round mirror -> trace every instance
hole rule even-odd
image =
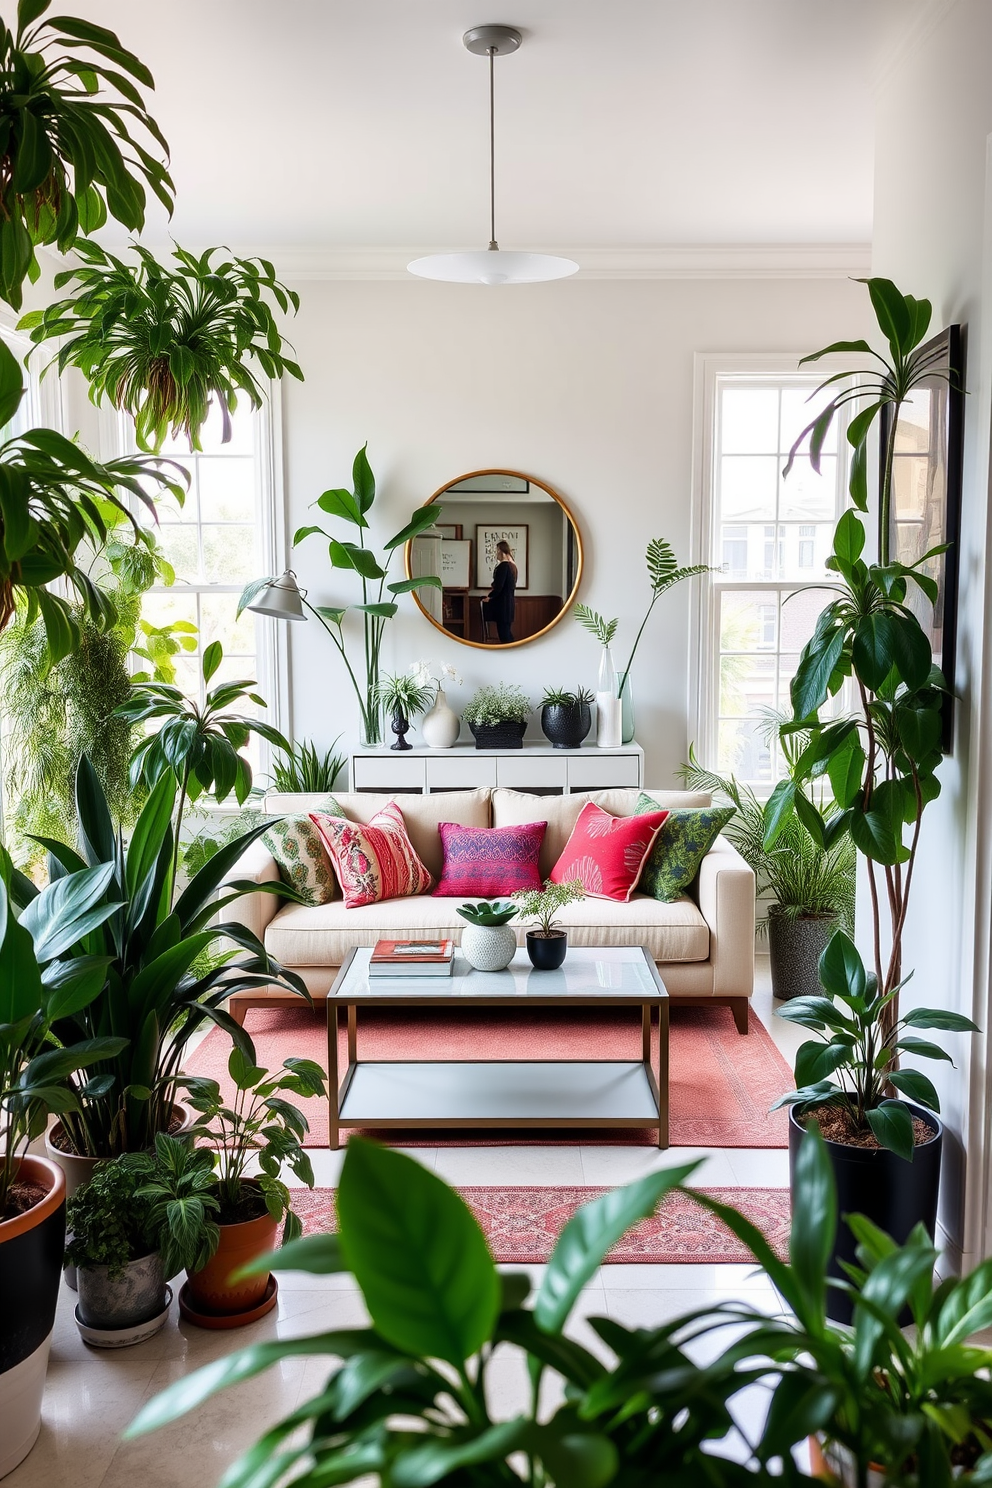
[[[441,579],[441,589],[429,586],[414,592],[414,599],[428,619],[446,634],[468,645],[500,647],[518,646],[545,633],[568,611],[574,601],[582,571],[582,542],[576,522],[562,498],[546,484],[520,472],[489,469],[466,474],[440,488],[425,504],[439,507],[436,522],[406,544],[407,577],[434,575]]]

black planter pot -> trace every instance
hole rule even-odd
[[[469,727],[476,742],[476,749],[522,749],[526,722],[505,721],[495,725],[476,725],[470,722]]]
[[[545,705],[542,709],[541,726],[546,738],[558,749],[578,749],[592,728],[592,714],[589,705],[585,703],[570,705],[557,703]]]
[[[545,936],[537,932],[526,932],[526,948],[533,967],[538,970],[549,971],[559,969],[565,960],[567,949],[567,932],[561,931]]]
[[[828,915],[792,918],[784,914],[774,905],[768,913],[768,938],[773,996],[781,1001],[801,996],[817,996],[822,994],[818,973],[819,958],[838,927],[838,917]]]
[[[915,1148],[912,1163],[883,1148],[874,1150],[849,1146],[830,1140],[825,1141],[837,1188],[839,1222],[834,1247],[827,1270],[828,1276],[847,1280],[840,1262],[856,1265],[856,1243],[842,1216],[860,1212],[902,1245],[916,1224],[923,1223],[932,1238],[935,1232],[943,1134],[943,1125],[934,1113],[911,1102],[906,1102],[914,1116],[921,1117],[934,1132],[933,1140]],[[803,1201],[796,1189],[796,1162],[805,1131],[793,1109],[789,1109],[790,1188],[793,1211]],[[852,1311],[846,1296],[828,1287],[827,1314],[835,1322],[850,1323]]]

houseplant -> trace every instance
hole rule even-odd
[[[675,585],[700,573],[711,571],[707,565],[679,567],[671,545],[664,539],[656,538],[649,541],[646,552],[646,563],[651,593],[648,608],[637,632],[625,667],[617,675],[609,648],[615,636],[618,625],[618,619],[605,620],[602,615],[583,604],[576,604],[574,613],[580,624],[598,639],[604,648],[597,692],[608,691],[615,680],[616,695],[622,703],[622,743],[630,742],[634,736],[634,719],[631,680],[631,670],[636,652],[654,608],[661,596]]]
[[[526,932],[526,948],[532,964],[537,970],[554,970],[562,965],[567,951],[567,932],[559,926],[554,916],[570,904],[582,900],[586,895],[579,880],[554,883],[547,879],[542,889],[517,891],[513,896],[521,919],[529,919],[537,922],[539,928]]]
[[[450,748],[457,742],[461,720],[448,703],[444,684],[451,681],[461,685],[462,677],[451,664],[422,660],[412,664],[410,669],[419,685],[432,688],[434,693],[432,705],[423,718],[421,725],[421,734],[425,744],[431,748]]]
[[[171,253],[176,266],[164,266],[139,242],[129,246],[137,262],[128,263],[92,242],[80,241],[74,251],[83,261],[55,275],[55,287],[74,284],[74,294],[22,317],[18,329],[28,329],[35,345],[56,339],[61,344],[51,363],[61,375],[69,365],[81,369],[96,403],[106,399],[133,419],[138,448],[158,451],[167,437],[187,439],[192,449],[200,449],[200,435],[213,403],[222,414],[222,443],[231,439],[231,416],[240,393],[259,409],[265,393],[252,364],[273,382],[287,373],[303,381],[301,368],[286,353],[268,295],[283,313],[299,307],[299,295],[280,284],[268,260],[236,258],[225,249],[213,248],[196,257],[176,245]]]
[[[353,463],[353,490],[327,489],[313,504],[323,513],[356,529],[358,542],[340,540],[318,524],[299,528],[293,538],[294,547],[316,534],[328,540],[328,556],[333,569],[358,574],[363,602],[349,606],[315,606],[300,592],[301,605],[319,620],[341,657],[359,705],[362,742],[372,746],[382,743],[382,720],[376,699],[381,645],[386,623],[398,613],[397,597],[425,586],[441,588],[440,578],[431,575],[387,582],[389,566],[394,552],[434,522],[439,510],[431,506],[418,509],[405,527],[385,542],[381,561],[364,543],[376,494],[375,480],[363,445]],[[360,683],[348,656],[345,621],[351,610],[361,616],[363,633],[364,679]],[[274,581],[272,576],[248,583],[239,599],[238,616]]]
[[[192,1140],[209,1144],[215,1166],[214,1189],[218,1201],[216,1243],[207,1259],[191,1268],[180,1296],[180,1307],[186,1319],[204,1327],[230,1327],[253,1321],[275,1306],[278,1286],[268,1273],[232,1282],[232,1273],[273,1249],[278,1223],[283,1221],[283,1242],[299,1237],[302,1227],[291,1206],[291,1194],[280,1176],[286,1165],[311,1188],[315,1178],[302,1142],[309,1128],[304,1114],[285,1097],[294,1094],[304,1098],[326,1096],[324,1071],[314,1061],[289,1057],[276,1072],[259,1067],[237,1045],[231,1052],[228,1068],[235,1092],[228,1104],[215,1080],[187,1076],[183,1082],[191,1104],[199,1114],[190,1134]],[[261,1172],[257,1178],[248,1177],[248,1167],[256,1155]]]
[[[808,439],[811,467],[818,469],[821,446],[834,420],[861,396],[872,400],[851,421],[846,434],[853,451],[849,492],[854,505],[839,519],[829,560],[832,594],[801,657],[791,685],[792,717],[782,732],[804,732],[808,741],[766,805],[766,846],[773,848],[793,814],[826,846],[847,833],[865,862],[870,914],[869,929],[876,997],[872,1034],[873,1058],[883,1049],[889,1058],[869,1091],[861,1132],[870,1131],[885,1151],[866,1160],[869,1173],[882,1166],[894,1167],[893,1188],[869,1179],[859,1209],[901,1243],[917,1221],[935,1212],[937,1165],[912,1162],[912,1119],[908,1108],[893,1104],[875,1120],[882,1097],[898,1072],[901,987],[905,984],[902,947],[925,806],[939,794],[944,683],[933,663],[929,640],[906,598],[912,584],[933,604],[936,583],[916,566],[890,560],[888,514],[891,501],[892,447],[885,451],[879,503],[877,564],[865,561],[868,439],[883,407],[891,412],[890,429],[894,431],[901,402],[934,370],[922,344],[931,320],[930,302],[902,294],[889,280],[865,281],[880,332],[888,344],[888,359],[863,341],[837,343],[803,360],[814,361],[829,352],[859,352],[874,359],[876,369],[866,374],[835,374],[820,387],[832,393],[827,405],[797,438],[785,472]],[[839,810],[826,825],[809,798],[812,783],[827,775]],[[849,679],[855,703],[854,713],[833,720],[820,714]],[[833,1141],[827,1145],[836,1162],[849,1162],[853,1150]],[[970,1020],[940,1013],[947,1030],[972,1028]],[[922,1117],[936,1132],[934,1117]]]
[[[594,702],[594,694],[585,688],[578,688],[574,692],[562,689],[547,689],[542,697],[541,712],[542,731],[555,748],[568,749],[579,748],[592,727],[592,714],[590,705]]]
[[[287,751],[281,751],[283,757],[275,756],[272,762],[272,779],[274,789],[279,792],[296,793],[325,793],[333,790],[340,775],[347,765],[347,756],[333,752],[342,735],[338,734],[328,750],[321,755],[312,741],[294,741]]]
[[[508,966],[517,949],[516,936],[509,923],[518,913],[518,908],[511,901],[480,900],[475,903],[455,906],[457,912],[467,923],[460,937],[460,949],[471,966],[479,971],[500,971]]]
[[[138,87],[155,88],[150,71],[106,28],[66,16],[42,20],[51,0],[18,0],[16,30],[0,25],[0,110],[3,159],[0,178],[0,296],[16,309],[21,305],[23,280],[39,276],[34,245],[56,243],[62,253],[104,224],[109,214],[131,232],[139,232],[144,225],[146,184],[172,214],[173,186],[165,165],[150,152],[157,147],[167,160],[167,143],[145,107]]]
[[[384,713],[390,716],[392,731],[397,737],[391,748],[398,751],[411,749],[406,739],[413,718],[416,714],[425,712],[433,701],[431,688],[418,682],[415,676],[404,674],[397,675],[385,674],[377,684],[375,695],[377,703]]]
[[[818,968],[820,956],[837,927],[852,934],[854,926],[856,852],[850,838],[843,835],[830,846],[812,835],[797,816],[790,818],[773,848],[765,847],[764,806],[750,786],[702,768],[690,746],[689,762],[677,772],[690,789],[704,791],[733,803],[737,811],[723,831],[755,873],[757,893],[773,897],[765,922],[769,943],[772,989],[777,999],[818,994],[820,988]],[[834,805],[829,796],[817,791],[810,800],[826,822],[834,814]],[[788,752],[802,736],[790,734],[784,742]]]
[[[463,718],[468,725],[479,749],[513,749],[522,748],[527,719],[532,711],[530,701],[518,685],[500,683],[482,686],[463,709]]]

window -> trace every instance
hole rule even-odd
[[[818,476],[805,455],[797,459],[787,480],[781,475],[792,443],[821,405],[809,397],[825,374],[802,376],[781,366],[764,371],[715,365],[715,359],[703,358],[704,448],[699,466],[699,542],[702,559],[718,570],[699,586],[701,613],[697,634],[701,660],[695,736],[697,752],[704,763],[756,786],[771,786],[782,772],[782,760],[767,714],[790,709],[789,687],[802,650],[829,595],[823,588],[803,588],[824,576],[837,516],[843,505],[845,469],[838,453],[838,429],[833,430],[824,449]]]

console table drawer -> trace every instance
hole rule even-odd
[[[570,757],[568,761],[568,782],[570,791],[604,789],[620,787],[636,787],[640,785],[640,756],[635,754],[597,754],[590,751],[587,758]]]
[[[495,756],[477,754],[473,756],[443,755],[435,758],[427,757],[426,762],[427,790],[458,790],[495,787],[497,783],[497,761]]]
[[[368,790],[388,792],[394,790],[423,791],[425,787],[425,760],[421,758],[405,758],[355,755],[352,760],[352,790]]]
[[[567,785],[566,760],[546,757],[528,757],[523,753],[520,758],[497,757],[497,782],[499,786],[525,792],[532,788],[552,788],[564,791]]]

